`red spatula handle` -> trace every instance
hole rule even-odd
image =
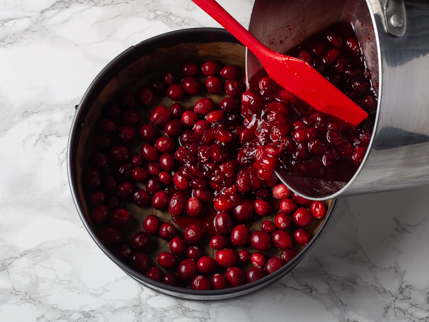
[[[226,29],[245,46],[251,50],[260,60],[268,51],[273,51],[261,43],[246,29],[238,22],[221,6],[217,2],[213,0],[191,0]]]

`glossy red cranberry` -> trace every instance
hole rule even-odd
[[[177,103],[173,103],[170,107],[170,110],[174,118],[180,118],[182,115],[184,111],[182,104],[175,102]]]
[[[298,253],[296,250],[289,248],[290,249],[285,249],[281,252],[280,257],[283,263],[287,263],[293,259]]]
[[[172,154],[168,153],[163,153],[165,154],[161,154],[158,160],[158,162],[162,170],[169,172],[171,172],[175,170],[177,166],[176,162]]]
[[[271,244],[271,237],[268,233],[261,231],[256,231],[251,234],[250,239],[250,243],[253,248],[260,251],[264,251],[268,249]]]
[[[153,195],[151,203],[152,203],[152,207],[158,210],[164,209],[168,207],[170,197],[166,191],[158,191]]]
[[[173,273],[168,273],[164,275],[162,281],[163,283],[172,286],[177,286],[178,284],[178,280],[177,275],[176,275]]]
[[[129,198],[133,195],[134,187],[132,183],[127,181],[119,184],[118,185],[116,189],[116,192],[119,198],[125,199]]]
[[[185,191],[190,189],[190,186],[188,180],[183,177],[179,172],[176,172],[173,176],[173,180],[175,185],[177,188],[178,189],[182,191]]]
[[[169,211],[172,216],[178,216],[182,214],[185,211],[187,199],[186,198],[186,194],[182,192],[177,192],[172,195],[169,201],[168,208]]]
[[[149,194],[154,195],[156,192],[161,191],[162,187],[162,184],[158,177],[153,177],[146,181],[146,189]]]
[[[239,106],[237,99],[231,97],[227,97],[222,99],[219,105],[220,109],[224,111],[225,112],[229,113],[237,110]]]
[[[159,173],[158,177],[161,182],[166,186],[171,186],[173,183],[173,177],[169,172],[163,171]]]
[[[214,76],[210,76],[206,79],[205,84],[205,86],[207,90],[210,94],[221,94],[224,88],[224,87],[221,81],[218,77]]]
[[[176,144],[174,140],[172,138],[168,137],[162,137],[158,139],[155,144],[155,148],[161,153],[165,153],[174,152],[176,148]]]
[[[172,254],[179,256],[183,256],[186,254],[187,250],[187,246],[184,240],[180,237],[175,236],[177,237],[172,238],[170,242],[170,250]]]
[[[201,274],[210,275],[214,273],[215,272],[217,268],[217,264],[215,260],[211,257],[207,256],[203,256],[198,260],[197,265],[198,269]]]
[[[217,214],[214,220],[214,225],[217,232],[221,234],[226,235],[230,233],[232,231],[233,227],[233,221],[231,216],[228,212],[224,212],[222,211]]]
[[[228,79],[225,83],[225,91],[228,96],[235,98],[239,98],[241,95],[243,91],[243,86],[240,81],[233,79]]]
[[[196,225],[190,225],[185,229],[184,233],[184,237],[185,241],[189,243],[191,245],[196,245],[202,242],[202,241],[204,237],[204,232],[202,228]]]
[[[134,269],[139,272],[144,272],[148,269],[150,264],[149,259],[144,253],[137,251],[133,253],[130,258],[130,266]]]
[[[301,245],[307,245],[310,240],[311,237],[309,232],[303,228],[298,228],[294,233],[294,238],[297,243]]]
[[[176,78],[175,74],[171,71],[166,71],[162,76],[162,78],[165,84],[169,85],[174,83],[176,79]]]
[[[267,274],[270,274],[276,271],[281,268],[283,264],[281,260],[277,257],[272,257],[268,259],[265,265],[264,269]]]
[[[130,214],[127,210],[119,208],[111,212],[109,216],[109,221],[111,225],[119,229],[122,229],[126,227],[129,223],[131,218]]]
[[[130,162],[133,167],[141,167],[143,164],[143,158],[138,154],[134,154],[131,158]]]
[[[132,171],[132,173],[131,174],[133,179],[137,181],[145,182],[149,179],[150,175],[147,170],[144,169],[140,167],[135,167]]]
[[[193,62],[185,62],[181,67],[181,71],[183,75],[188,76],[196,76],[198,73],[200,69],[200,68],[197,63]]]
[[[149,204],[150,199],[150,195],[146,190],[140,189],[142,190],[137,190],[133,195],[133,202],[137,205],[141,207],[143,207]]]
[[[279,183],[273,188],[272,192],[274,197],[278,199],[283,199],[289,197],[291,194],[291,192],[284,183]]]
[[[321,201],[313,201],[310,205],[310,211],[314,218],[319,219],[321,219],[325,217],[326,213],[326,208],[325,204]]]
[[[186,281],[190,281],[198,274],[198,270],[196,262],[192,259],[187,258],[181,261],[178,267],[178,269],[177,274],[180,279]]]
[[[194,111],[188,110],[184,112],[181,117],[181,122],[182,120],[183,124],[189,127],[192,127],[198,120],[198,116]]]
[[[201,202],[198,198],[194,197],[192,197],[188,199],[186,205],[186,213],[187,213],[189,217],[193,217],[194,218],[198,217],[202,214],[203,210],[203,206]]]
[[[121,145],[116,145],[109,148],[108,153],[109,159],[113,161],[114,162],[120,163],[124,163],[128,162],[131,156],[129,149],[125,146]]]
[[[230,65],[226,65],[221,69],[220,74],[223,78],[228,79],[234,79],[239,77],[240,75],[240,69],[236,66]]]
[[[265,216],[269,215],[271,211],[271,207],[269,203],[265,200],[261,199],[257,199],[253,201],[254,207],[254,212],[261,216]]]
[[[160,268],[156,266],[152,266],[154,267],[150,267],[145,273],[145,276],[153,280],[157,281],[161,281],[163,278],[163,274]]]
[[[229,197],[227,195],[219,194],[214,198],[213,203],[215,207],[218,211],[229,211],[233,208],[229,201]]]
[[[247,250],[242,250],[238,252],[238,260],[241,262],[246,262],[250,260],[250,256],[251,256],[250,252]]]
[[[219,110],[213,110],[206,115],[206,120],[211,123],[215,123],[220,121],[224,119],[225,115],[223,111]],[[222,135],[226,135],[231,136],[230,132],[223,129],[217,129],[214,133],[215,139],[221,142],[225,142],[226,143],[230,141],[229,137],[228,140],[222,139]]]
[[[196,197],[205,203],[212,203],[213,201],[214,196],[212,191],[207,189],[195,189],[193,192],[195,197]]]
[[[105,205],[111,210],[113,210],[119,207],[119,202],[120,204],[119,198],[113,195],[106,197]]]
[[[158,94],[162,94],[164,92],[165,88],[165,84],[162,78],[160,77],[156,77],[152,78],[149,85],[153,88],[154,92]]]
[[[313,217],[311,213],[307,208],[301,207],[294,212],[292,217],[295,224],[300,227],[304,227],[309,225],[312,221]]]
[[[223,275],[218,273],[217,273],[213,275],[211,282],[214,289],[224,289],[228,287],[229,287],[228,279]]]
[[[221,249],[223,250],[218,250],[215,255],[217,264],[222,267],[231,267],[235,265],[238,259],[237,254],[233,249]]]
[[[160,173],[161,169],[160,165],[156,162],[150,161],[152,162],[148,162],[146,168],[147,171],[150,176],[156,176]]]
[[[232,246],[233,245],[239,247],[243,247],[247,245],[249,241],[250,234],[249,230],[247,226],[243,224],[240,224],[235,227],[232,231],[230,238]]]
[[[113,251],[114,254],[118,259],[123,260],[127,259],[131,254],[132,250],[129,244],[125,243],[122,243],[114,248]]]
[[[240,286],[246,283],[246,277],[244,273],[240,268],[236,267],[229,267],[225,275],[228,280],[229,284],[234,287]]]
[[[279,229],[271,235],[272,241],[274,246],[280,249],[284,249],[292,247],[292,239],[288,232],[287,232],[283,230]]]
[[[256,252],[251,255],[251,259],[250,259],[253,266],[258,267],[262,267],[265,265],[266,261],[267,260],[265,255],[263,253],[259,252]]]
[[[163,223],[160,227],[158,232],[160,237],[165,240],[170,240],[177,235],[177,229],[173,224],[169,223]]]
[[[221,68],[219,63],[215,61],[208,61],[204,63],[201,68],[202,71],[205,76],[211,76],[218,75],[220,72]]]
[[[294,212],[298,207],[295,201],[289,198],[285,198],[284,200],[283,198],[280,204],[280,209],[282,212],[289,213]]]
[[[249,283],[254,282],[264,277],[266,274],[263,268],[261,267],[254,266],[249,269],[246,274],[246,281]]]
[[[217,235],[213,237],[212,237],[209,242],[209,246],[214,249],[219,250],[217,249],[222,249],[228,246],[229,241],[228,241],[227,237],[226,237],[222,235]]]
[[[175,138],[179,137],[179,136],[183,130],[183,124],[180,120],[176,119],[175,119],[168,121],[164,128],[164,131],[167,136],[171,138]]]
[[[187,250],[187,257],[196,261],[198,261],[198,259],[202,257],[203,253],[201,249],[199,247],[195,246],[190,246]]]
[[[89,196],[89,198],[90,204],[94,206],[103,204],[105,199],[105,193],[102,191],[97,191],[93,193]]]
[[[171,112],[166,106],[160,105],[159,104],[151,113],[149,119],[152,124],[158,127],[163,128],[166,124],[171,118]]]
[[[104,205],[98,205],[91,213],[91,217],[95,223],[101,223],[105,222],[109,215],[109,211],[110,212],[108,207]]]
[[[171,253],[167,252],[162,252],[164,253],[159,254],[157,258],[158,264],[163,268],[171,270],[177,267],[178,261],[176,257]]]
[[[161,221],[160,220],[157,216],[153,215],[150,215],[146,217],[143,223],[143,227],[146,232],[150,234],[154,234],[158,233],[159,229],[161,225]]]
[[[177,84],[173,84],[169,85],[166,91],[166,96],[175,101],[181,100],[182,99],[184,95],[184,91],[181,85]]]
[[[130,163],[120,163],[116,168],[114,174],[118,180],[127,180],[131,178],[132,171],[132,167]]]
[[[132,247],[136,250],[143,250],[148,247],[151,241],[151,238],[149,234],[145,232],[136,232],[131,238],[131,243]]]
[[[148,161],[157,161],[159,156],[157,149],[152,145],[148,143],[145,143],[141,146],[140,151],[142,157]]]
[[[187,76],[182,79],[181,84],[182,87],[185,92],[190,95],[197,95],[200,90],[202,86],[201,82],[198,79],[198,78],[190,76]]]
[[[191,288],[197,290],[208,290],[212,289],[210,280],[207,276],[203,275],[198,275],[196,276],[195,276],[191,283]]]
[[[274,220],[275,225],[278,229],[282,229],[285,230],[292,226],[292,217],[289,215],[283,212],[281,212],[275,216],[275,222]]]
[[[270,234],[274,233],[277,229],[276,225],[271,221],[267,220],[266,220],[261,223],[261,231],[262,231],[266,232]]]

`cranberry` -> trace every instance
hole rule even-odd
[[[152,161],[147,163],[146,169],[147,171],[150,176],[156,176],[160,173],[161,169],[161,168],[158,163]]]
[[[208,61],[203,64],[201,69],[204,75],[207,76],[213,76],[219,74],[221,69],[219,63],[215,61]]]
[[[165,88],[165,84],[162,78],[160,77],[155,77],[151,79],[150,84],[150,85],[157,94],[159,94],[163,93]]]
[[[133,194],[134,187],[132,183],[130,182],[122,182],[117,186],[116,190],[118,197],[123,198],[123,199],[130,198]]]
[[[230,236],[231,244],[235,246],[242,247],[247,245],[249,241],[250,234],[249,230],[246,225],[242,224],[235,226]]]
[[[182,87],[185,92],[190,95],[196,95],[200,90],[202,86],[200,82],[196,77],[188,76],[186,77],[184,77],[181,82]]]
[[[161,225],[161,221],[160,220],[157,216],[153,215],[150,215],[146,217],[143,223],[143,227],[146,232],[150,234],[154,234],[158,233],[159,229]]]
[[[187,250],[187,257],[196,261],[198,261],[198,259],[202,257],[203,254],[201,249],[199,247],[195,246],[190,246]]]
[[[143,250],[148,247],[151,241],[151,238],[149,234],[145,232],[138,232],[134,234],[131,239],[131,244],[135,250]]]
[[[164,128],[164,131],[167,136],[173,138],[178,138],[181,133],[183,129],[183,123],[179,120],[175,119],[168,121]]]
[[[168,193],[165,191],[159,191],[155,193],[152,198],[152,207],[159,210],[167,208],[169,201],[170,198],[169,197]]]
[[[133,167],[141,167],[143,164],[143,158],[138,154],[134,154],[131,159],[130,162]]]
[[[181,117],[181,120],[186,126],[191,127],[198,121],[198,116],[194,111],[188,110],[184,112]]]
[[[249,251],[247,250],[242,250],[238,252],[238,258],[240,262],[246,262],[250,260],[250,256],[251,256]]]
[[[280,249],[284,249],[292,247],[292,239],[288,232],[287,232],[283,230],[279,229],[271,235],[272,241],[274,246]]]
[[[189,217],[198,217],[202,214],[203,210],[203,206],[201,202],[198,198],[194,197],[190,197],[192,198],[189,198],[186,204],[186,211]]]
[[[83,181],[85,186],[91,189],[95,189],[99,187],[101,185],[102,179],[102,175],[100,171],[98,169],[90,167],[86,169],[84,174]]]
[[[91,204],[92,205],[98,205],[103,204],[103,203],[105,199],[105,193],[102,191],[97,191],[93,193],[89,196],[89,200]]]
[[[184,110],[183,106],[179,103],[175,102],[177,103],[173,103],[170,107],[170,110],[172,114],[172,116],[176,118],[180,118],[182,115],[184,111]]]
[[[186,254],[187,250],[187,246],[184,240],[180,237],[175,236],[170,242],[170,250],[172,254],[179,256],[183,256]]]
[[[266,274],[263,268],[255,266],[253,267],[252,267],[248,270],[246,275],[246,279],[248,283],[254,282],[264,277]]]
[[[313,217],[311,213],[307,208],[301,207],[300,206],[293,214],[293,220],[296,225],[300,227],[304,227],[309,225],[312,221]]]
[[[196,197],[205,203],[212,203],[214,198],[213,193],[211,190],[205,189],[197,189],[193,191],[195,197]]]
[[[161,154],[158,160],[160,166],[162,170],[164,170],[168,172],[174,171],[176,168],[176,162],[174,159],[173,155],[169,153],[163,153],[165,154]]]
[[[298,207],[295,201],[289,198],[285,198],[284,200],[283,198],[280,204],[280,209],[282,212],[289,213],[294,212]]]
[[[275,226],[279,229],[287,230],[292,224],[292,217],[289,215],[283,212],[281,212],[275,216]]]
[[[106,169],[109,165],[109,160],[107,154],[101,151],[96,151],[98,152],[94,152],[90,157],[91,164],[98,169],[103,170],[101,169]]]
[[[103,205],[98,205],[91,213],[91,217],[95,223],[102,223],[106,221],[109,214],[109,210],[107,206]]]
[[[206,115],[206,120],[211,123],[215,123],[220,121],[225,118],[225,115],[223,111],[219,110],[213,110]],[[227,140],[223,139],[222,141],[222,136],[225,135],[231,135],[230,132],[222,129],[217,129],[214,133],[216,140],[227,143],[231,140],[229,139]]]
[[[160,105],[154,109],[150,115],[149,119],[152,124],[159,127],[163,128],[170,119],[171,117],[171,112],[166,106]]]
[[[271,244],[271,237],[268,233],[261,231],[256,231],[251,234],[250,239],[250,243],[253,248],[260,251],[264,251],[268,249]]]
[[[144,253],[137,251],[131,255],[130,262],[131,267],[136,270],[140,272],[144,272],[149,268],[150,262],[149,264],[149,259]]]
[[[144,158],[148,161],[157,161],[158,159],[158,152],[156,148],[152,145],[148,143],[145,143],[141,146],[140,151],[140,152],[143,158]]]
[[[231,215],[227,212],[220,211],[216,216],[214,220],[214,225],[217,232],[224,235],[228,234],[232,231],[233,227],[233,223]]]
[[[278,199],[283,199],[289,197],[291,194],[291,192],[284,183],[279,183],[273,188],[272,192],[274,197]]]
[[[148,172],[144,169],[140,167],[135,167],[132,171],[132,178],[137,181],[145,182],[148,180],[150,176]]]
[[[326,208],[325,204],[321,201],[313,201],[310,205],[310,211],[314,218],[319,219],[323,219],[326,214]]]
[[[106,202],[105,203],[107,207],[111,210],[113,210],[119,207],[119,198],[113,195],[106,198]]]
[[[200,68],[199,67],[195,62],[187,62],[182,65],[181,70],[182,74],[186,76],[194,76],[198,74]]]
[[[277,257],[272,257],[268,259],[265,265],[264,269],[267,274],[270,274],[276,271],[281,268],[283,264],[281,260]]]
[[[153,280],[157,281],[161,281],[163,277],[163,274],[160,268],[156,266],[152,266],[154,267],[150,267],[145,273],[145,276]]]
[[[229,240],[228,242],[228,238],[222,235],[218,235],[211,238],[209,243],[210,247],[217,250],[220,249],[227,247]]]
[[[230,65],[226,65],[221,69],[220,74],[223,78],[227,79],[231,79],[238,78],[240,75],[240,69],[236,66]]]
[[[237,261],[237,253],[232,249],[221,249],[223,250],[218,250],[215,255],[217,264],[222,267],[231,267],[235,265]]]
[[[212,94],[221,94],[223,90],[223,85],[221,81],[218,77],[212,76],[210,76],[206,79],[205,84],[206,88],[209,93]]]
[[[201,290],[210,290],[211,288],[211,283],[209,278],[203,275],[198,275],[192,280],[191,287],[192,289]]]
[[[228,287],[229,285],[228,280],[224,275],[217,273],[213,275],[211,282],[214,289],[224,289]]]
[[[110,214],[109,219],[110,223],[115,227],[121,229],[126,227],[129,223],[131,218],[130,214],[127,210],[123,209],[116,209]]]
[[[253,203],[250,199],[246,199],[242,204],[235,207],[233,211],[234,216],[241,222],[244,222],[248,220],[252,217],[254,208],[254,204]]]
[[[98,131],[99,131],[103,134],[110,134],[114,132],[116,128],[116,125],[114,121],[106,118],[105,118],[103,119],[102,119],[98,122],[97,127]]]
[[[155,148],[161,153],[175,152],[176,145],[173,139],[169,137],[160,137],[155,143]]]
[[[226,278],[227,278],[230,285],[234,287],[243,285],[246,281],[246,279],[245,275],[241,269],[237,267],[229,267],[226,273]]]
[[[166,186],[171,186],[173,183],[173,176],[169,173],[165,171],[163,171],[159,173],[159,180]]]
[[[257,199],[254,202],[253,201],[255,213],[256,213],[261,216],[265,216],[269,215],[271,211],[271,207],[269,203],[266,201],[262,199]]]
[[[150,199],[150,194],[145,190],[137,190],[133,195],[133,202],[137,205],[143,207],[147,205],[149,203]]]
[[[204,235],[204,231],[199,226],[195,225],[191,225],[187,227],[184,232],[184,237],[185,241],[192,245],[196,245],[202,242]]]
[[[162,188],[162,184],[160,180],[156,177],[151,177],[146,183],[146,189],[148,193],[152,195],[161,190]]]
[[[266,258],[264,254],[260,252],[256,252],[251,255],[251,260],[250,258],[252,265],[254,265],[256,267],[262,267],[264,266],[266,262]]]
[[[132,250],[128,243],[124,243],[118,246],[113,249],[113,254],[114,252],[115,256],[121,260],[124,260],[130,256]]]
[[[172,84],[170,85],[169,85],[166,91],[166,95],[171,99],[177,101],[183,98],[184,94],[184,91],[182,87],[178,84]]]
[[[267,232],[267,233],[271,234],[277,230],[276,224],[268,220],[266,220],[261,223],[261,231]]]
[[[171,273],[168,273],[164,275],[162,281],[163,283],[172,286],[176,286],[178,283],[177,276],[175,274]]]
[[[144,105],[148,106],[152,104],[154,100],[155,96],[155,94],[153,90],[150,86],[146,85],[143,85],[137,90],[136,97],[139,102]]]
[[[160,227],[158,232],[160,237],[165,240],[170,240],[174,237],[175,237],[177,233],[177,229],[176,228],[173,224],[169,223],[163,223]]]
[[[169,202],[168,209],[171,215],[174,216],[178,216],[182,214],[185,211],[186,207],[186,194],[182,192],[178,192],[174,194],[170,198]]]
[[[215,208],[219,211],[228,211],[232,209],[232,206],[229,201],[229,197],[226,195],[220,194],[216,196],[213,201]]]
[[[281,259],[283,263],[287,263],[293,259],[297,254],[297,251],[289,248],[290,249],[285,249],[281,252],[280,259]]]
[[[235,98],[239,98],[241,95],[243,91],[243,88],[242,83],[234,79],[228,79],[225,84],[225,91],[228,96]]]
[[[298,228],[295,232],[294,234],[294,238],[297,243],[301,245],[307,245],[310,240],[311,237],[309,232],[303,228]]]
[[[179,278],[185,281],[189,281],[193,279],[198,273],[198,270],[196,262],[192,259],[187,258],[181,261],[178,267],[178,269],[177,274]]]
[[[175,185],[179,190],[184,191],[189,190],[190,188],[189,182],[178,172],[176,172],[173,177],[173,180]]]
[[[164,268],[171,270],[175,268],[177,266],[178,262],[177,258],[171,253],[167,252],[162,252],[164,253],[159,254],[157,260],[160,266],[161,266]]]
[[[197,263],[198,269],[202,274],[208,275],[212,274],[216,271],[217,267],[217,264],[215,260],[211,257],[207,256],[204,256],[200,258]]]

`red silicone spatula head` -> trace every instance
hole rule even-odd
[[[251,50],[260,61],[269,76],[283,87],[316,109],[323,112],[330,114],[350,123],[356,125],[363,121],[369,115],[339,90],[307,63],[299,59],[277,53],[268,48],[261,43],[243,27],[214,0],[191,0],[224,27],[250,50]]]

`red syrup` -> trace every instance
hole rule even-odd
[[[304,60],[310,64],[369,114],[363,122],[355,127],[335,117],[318,111],[282,89],[279,85],[268,78],[264,70],[259,71],[250,81],[249,91],[257,96],[263,106],[260,113],[242,111],[247,120],[255,129],[256,139],[244,145],[255,147],[273,145],[281,151],[277,154],[277,166],[285,170],[291,175],[324,180],[346,182],[352,178],[362,161],[371,138],[375,120],[377,101],[374,85],[370,82],[370,75],[365,65],[365,60],[357,41],[353,28],[349,23],[339,22],[308,38],[298,45],[290,50],[287,54]],[[271,105],[274,102],[281,103],[288,109],[285,113],[274,113]],[[265,132],[260,130],[264,127],[268,128]]]

